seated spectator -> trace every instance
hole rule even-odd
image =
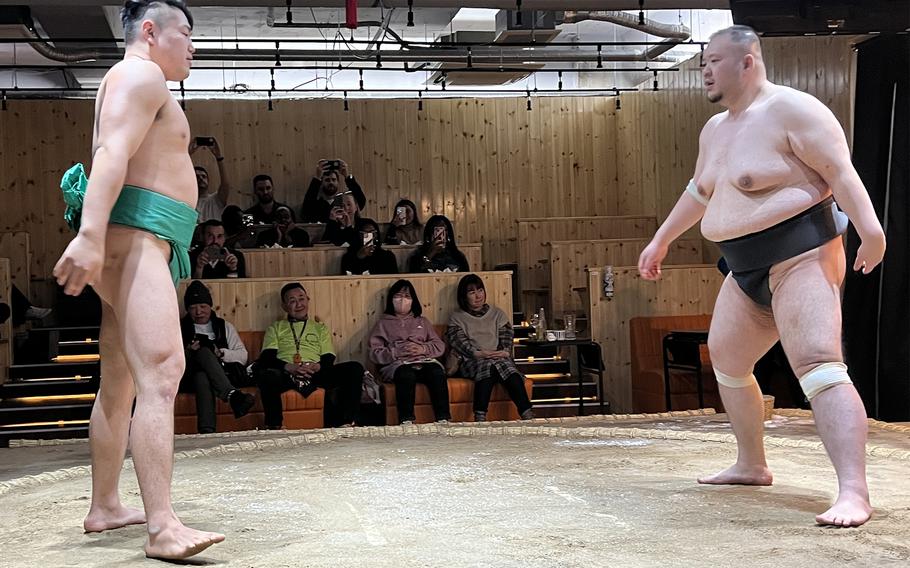
[[[326,228],[322,240],[337,246],[352,246],[359,237],[355,228],[356,223],[360,217],[359,208],[353,194],[347,193],[338,197],[332,209],[331,218],[326,224]]]
[[[276,211],[276,219],[273,228],[266,230],[259,234],[257,241],[257,247],[273,247],[276,245],[286,248],[294,247],[299,248],[311,246],[309,235],[306,230],[295,226],[290,208],[285,206],[280,206]]]
[[[393,253],[382,248],[380,243],[378,226],[372,219],[360,218],[355,225],[355,229],[358,235],[353,244],[343,256],[341,263],[341,275],[359,275],[398,274],[398,269],[396,257]]]
[[[247,209],[245,213],[252,215],[254,224],[274,224],[277,216],[277,209],[281,207],[288,207],[287,205],[274,200],[274,186],[271,176],[264,174],[258,174],[253,179],[253,190],[257,200],[256,204]],[[292,221],[296,220],[292,211],[291,213]]]
[[[444,354],[445,345],[428,320],[422,316],[422,307],[412,283],[407,280],[398,280],[388,291],[385,311],[370,334],[370,359],[380,366],[380,375],[385,382],[394,382],[396,386],[396,402],[400,423],[411,424],[415,419],[414,407],[416,383],[420,382],[427,385],[437,421],[448,421],[450,417],[447,381],[443,367],[437,358]]]
[[[359,362],[337,363],[332,343],[332,333],[328,326],[309,317],[309,295],[300,283],[286,284],[281,291],[282,307],[289,317],[274,322],[266,331],[260,356],[254,366],[254,376],[259,386],[265,415],[265,423],[268,429],[280,429],[283,422],[281,393],[293,389],[305,397],[321,387],[326,390],[325,421],[327,426],[353,426],[358,419],[364,370]]]
[[[415,273],[432,272],[466,272],[470,270],[467,260],[463,253],[457,248],[451,223],[445,216],[435,215],[428,220],[424,228],[423,242],[412,255],[409,261],[409,272]]]
[[[347,164],[341,160],[328,160],[322,159],[318,163],[316,172],[305,195],[301,210],[301,217],[305,222],[316,223],[326,223],[332,219],[333,202],[338,195],[349,191],[354,197],[359,210],[365,209],[367,201],[363,191],[353,176],[349,172]]]
[[[229,205],[223,210],[221,219],[224,226],[226,235],[225,240],[225,246],[232,249],[243,248],[256,248],[257,238],[256,230],[253,226],[253,219],[252,215],[245,213],[239,206],[233,205]]]
[[[190,252],[190,258],[193,269],[192,278],[197,279],[246,278],[245,260],[241,252],[225,247],[225,230],[221,221],[211,220],[203,224],[203,244]]]
[[[501,309],[489,306],[486,302],[485,288],[481,278],[473,273],[460,279],[457,294],[459,308],[451,316],[446,333],[447,342],[460,360],[460,370],[463,375],[475,381],[474,398],[474,417],[477,422],[485,421],[490,398],[495,383],[502,382],[522,418],[526,420],[533,418],[532,406],[524,386],[524,377],[517,369],[511,355],[514,334],[511,320]]]
[[[183,343],[185,347],[186,368],[181,384],[181,392],[195,392],[198,432],[202,434],[216,432],[215,397],[229,403],[236,419],[246,415],[255,403],[255,397],[238,389],[250,384],[245,368],[248,353],[233,324],[218,317],[212,310],[212,297],[205,285],[198,280],[190,283],[185,293],[184,304],[187,313],[180,321]]]
[[[192,155],[201,148],[208,150],[215,158],[219,174],[220,182],[216,192],[209,193],[209,178],[208,171],[203,166],[195,166],[198,191],[198,197],[196,208],[199,215],[197,222],[201,223],[214,219],[220,219],[229,198],[231,188],[220,146],[214,137],[198,137],[193,139],[189,147],[189,154]],[[199,142],[206,142],[200,146]]]
[[[391,221],[384,240],[385,244],[398,245],[415,245],[422,242],[424,227],[418,216],[416,206],[411,200],[403,199],[396,204],[394,214]]]

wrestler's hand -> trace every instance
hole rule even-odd
[[[882,261],[886,248],[886,240],[883,233],[872,237],[862,238],[861,244],[857,251],[856,259],[853,267],[855,271],[860,271],[864,274],[868,274]]]
[[[104,261],[104,242],[89,238],[79,233],[69,244],[55,266],[53,272],[58,284],[64,287],[64,293],[73,296],[79,296],[86,285],[94,285],[99,281]]]
[[[668,246],[652,240],[641,253],[638,263],[638,269],[641,277],[647,280],[655,281],[659,279],[661,272],[661,264],[668,253]]]

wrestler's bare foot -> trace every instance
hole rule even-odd
[[[862,525],[871,518],[873,510],[866,495],[858,493],[842,492],[833,506],[825,512],[816,516],[816,521],[819,525],[843,527],[856,527]]]
[[[108,530],[116,529],[130,525],[146,523],[146,516],[144,511],[126,507],[119,503],[117,506],[111,509],[107,509],[99,507],[93,507],[89,512],[84,520],[84,531],[87,533],[102,532]]]
[[[713,475],[698,478],[698,483],[703,484],[716,484],[721,485],[725,484],[746,485],[768,486],[772,484],[773,478],[770,470],[765,466],[743,466],[735,464],[729,468]]]
[[[221,534],[196,530],[188,527],[176,520],[173,524],[155,529],[149,526],[149,539],[144,548],[147,557],[172,560],[184,559],[199,553],[212,545],[223,541],[226,537]]]

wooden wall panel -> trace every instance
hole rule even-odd
[[[12,318],[11,314],[4,323],[0,324],[0,384],[5,383],[9,377],[9,367],[13,364],[12,353]],[[10,261],[6,258],[0,258],[0,303],[4,303],[11,306],[11,294]]]
[[[540,217],[646,215],[663,219],[680,195],[694,168],[698,134],[707,118],[721,109],[705,101],[697,61],[683,65],[680,72],[660,74],[661,90],[622,94],[622,110],[616,110],[613,97],[535,98],[532,112],[525,110],[525,98],[427,100],[421,113],[414,100],[352,100],[346,113],[338,100],[281,100],[270,113],[265,102],[236,100],[187,101],[187,113],[194,135],[215,135],[223,144],[226,168],[234,187],[230,202],[246,206],[252,201],[251,178],[260,172],[273,175],[277,199],[299,206],[318,158],[343,157],[370,197],[364,214],[381,222],[390,220],[395,202],[403,195],[415,199],[423,219],[436,212],[453,218],[459,241],[482,243],[485,267],[519,260],[515,219]],[[10,101],[0,116],[0,170],[6,175],[0,183],[0,231],[29,231],[33,254],[32,277],[47,278],[71,235],[62,222],[63,204],[58,185],[61,174],[74,162],[89,160],[92,128],[92,101]],[[848,37],[766,38],[763,48],[772,81],[802,87],[825,102],[849,131],[852,40]],[[217,177],[215,161],[202,149],[193,158]]]
[[[246,261],[247,276],[251,278],[276,278],[290,276],[334,276],[340,274],[342,257],[348,249],[341,247],[324,247],[319,246],[310,248],[272,249],[241,249]],[[403,274],[408,272],[408,263],[412,254],[417,247],[412,245],[390,245],[382,247],[395,254],[399,270]],[[482,246],[478,244],[465,244],[458,247],[464,253],[472,270],[480,270],[482,266]]]
[[[308,277],[297,279],[229,279],[204,281],[212,293],[215,311],[222,317],[234,324],[239,331],[263,331],[273,322],[287,315],[282,310],[279,294],[281,287],[290,281],[298,281],[306,288],[311,299],[310,314],[332,328],[334,347],[340,360],[368,361],[367,347],[369,332],[384,310],[386,290],[400,277],[396,276],[366,276],[361,277]],[[433,324],[445,324],[457,305],[457,284],[464,274],[454,273],[439,273],[420,275],[408,275],[407,279],[413,283],[423,307],[423,313]],[[478,272],[485,285],[489,304],[511,314],[511,272]],[[178,288],[178,296],[182,301],[188,281],[183,281]]]
[[[651,239],[617,239],[557,241],[550,244],[549,261],[551,312],[555,318],[568,311],[576,312],[586,310],[588,306],[588,270],[608,266],[633,266],[637,264],[639,254]],[[673,243],[664,262],[664,266],[700,264],[703,257],[702,240],[698,238],[682,238]]]
[[[31,293],[30,281],[31,253],[30,237],[29,233],[22,231],[16,232],[0,232],[0,257],[10,259],[10,282],[17,287],[27,297],[32,298]]]
[[[606,398],[614,412],[632,412],[630,335],[629,330],[629,320],[633,317],[667,315],[692,315],[713,313],[714,302],[723,280],[721,274],[714,265],[664,266],[661,279],[656,282],[650,282],[640,278],[636,267],[614,267],[614,295],[612,299],[604,298],[601,286],[602,270],[598,268],[589,271],[589,306],[591,338],[601,345],[606,368],[604,378]]]

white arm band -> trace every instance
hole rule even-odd
[[[690,180],[685,190],[697,201],[704,206],[708,206],[709,199],[704,196],[699,192],[697,187],[695,183],[694,184],[694,179],[690,179]]]

